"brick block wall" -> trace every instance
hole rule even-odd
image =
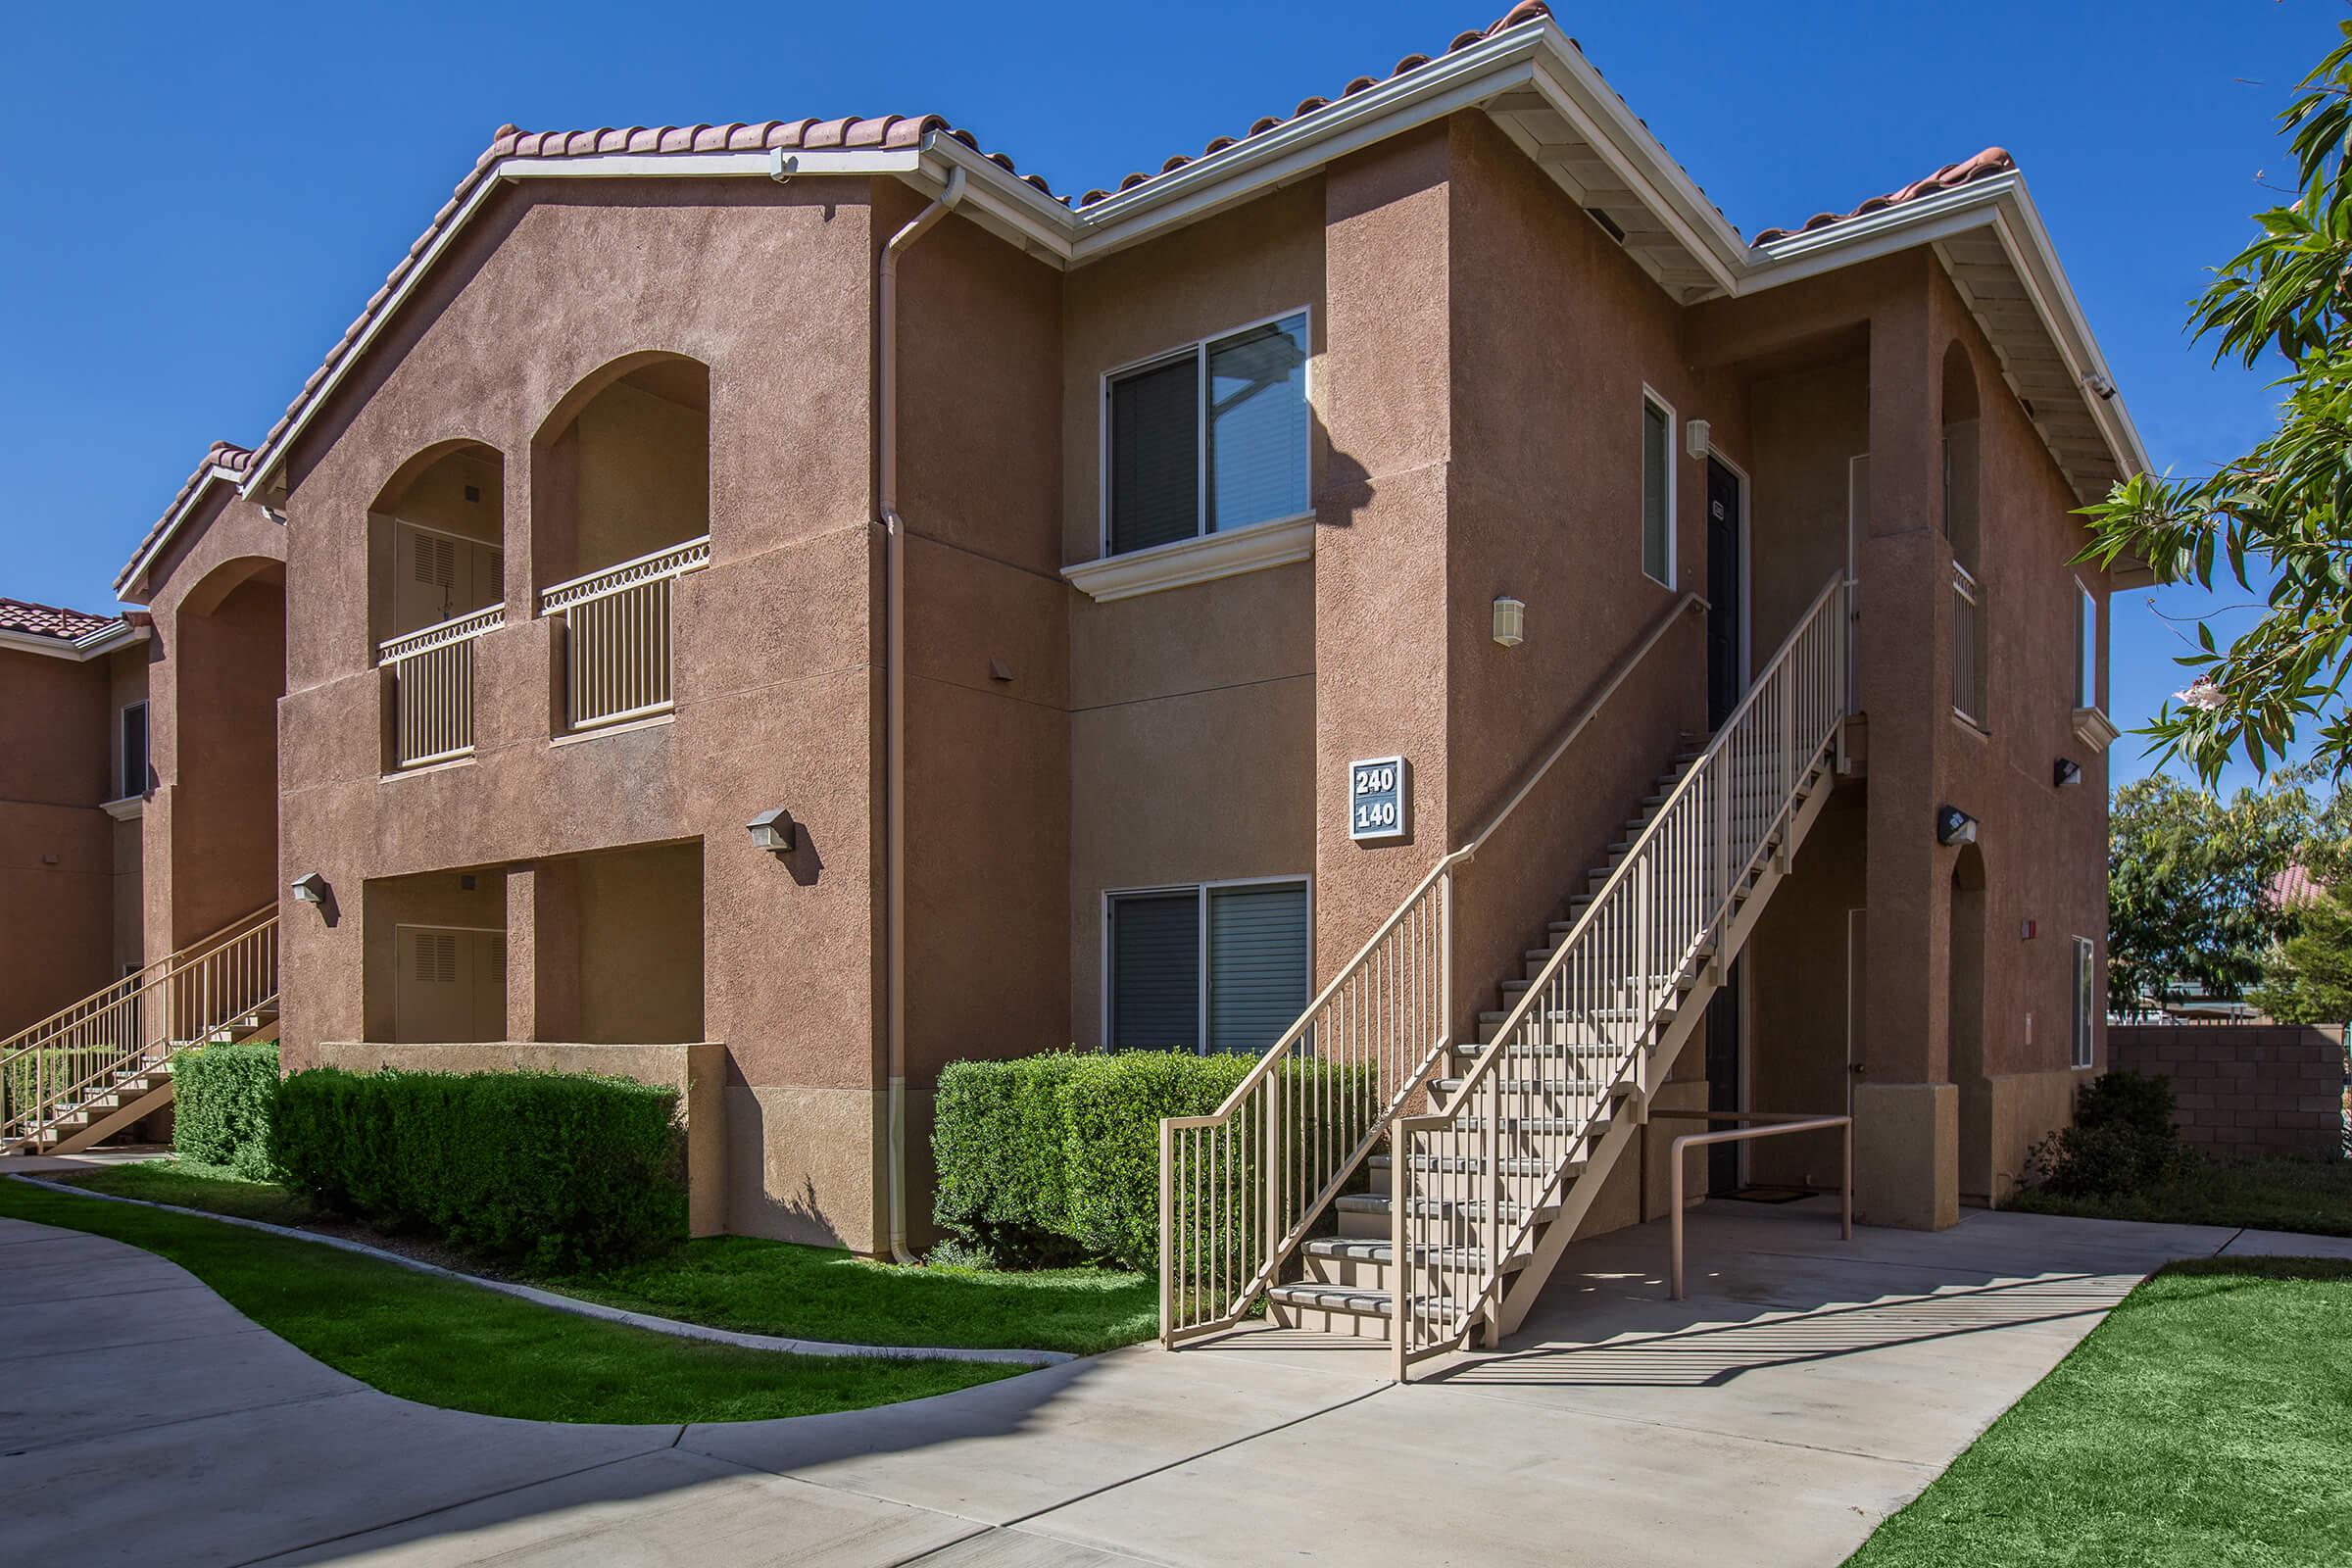
[[[2340,1029],[2291,1026],[2234,1025],[2110,1025],[2108,1061],[2111,1068],[2170,1077],[2176,1094],[2182,1140],[2201,1152],[2227,1157],[2283,1153],[2331,1156],[2341,1153],[2346,1088],[2345,1054]]]

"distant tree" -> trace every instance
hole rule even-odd
[[[2255,215],[2259,235],[2223,268],[2193,307],[2189,324],[2196,338],[2216,337],[2216,355],[2253,367],[2274,354],[2284,364],[2280,423],[2256,449],[2202,478],[2132,476],[2087,510],[2093,539],[2082,558],[2108,564],[2128,553],[2149,564],[2160,581],[2213,585],[2217,561],[2241,589],[2260,598],[2260,618],[2223,646],[2208,620],[2195,624],[2195,648],[2180,660],[2196,677],[2138,733],[2152,737],[2151,753],[2184,758],[2208,784],[2238,752],[2261,773],[2307,728],[2315,757],[2335,772],[2352,762],[2352,721],[2342,698],[2352,667],[2352,22],[2338,24],[2343,41],[2318,64],[2281,117],[2297,172],[2295,200]]]
[[[2248,996],[2253,1004],[2279,1022],[2297,1024],[2340,1024],[2352,1019],[2352,907],[2341,893],[2331,889],[2325,897],[2301,906],[2294,912],[2294,931],[2266,955],[2261,981]]]
[[[2182,982],[2194,982],[2215,999],[2235,999],[2262,977],[2265,956],[2291,929],[2292,917],[2271,899],[2270,884],[2309,839],[2312,816],[2308,797],[2299,785],[2284,781],[2261,791],[2242,789],[2228,801],[2160,773],[2119,788],[2111,806],[2109,959],[2111,994],[2128,1005],[2144,997],[2161,1001]]]

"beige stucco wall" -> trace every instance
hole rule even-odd
[[[137,580],[125,585],[125,598],[145,605],[154,624],[147,648],[151,788],[141,818],[143,956],[155,960],[278,900],[276,703],[284,688],[286,529],[222,483],[207,487],[170,543]]]
[[[870,458],[870,282],[875,240],[863,182],[685,182],[504,193],[291,456],[289,693],[281,711],[281,858],[290,873],[318,869],[341,895],[336,922],[295,908],[284,935],[288,1064],[302,1065],[321,1040],[376,1037],[363,961],[379,944],[362,888],[384,879],[664,843],[703,844],[703,1031],[727,1043],[731,1088],[870,1095],[875,1077],[874,544]],[[678,582],[674,603],[676,714],[668,720],[584,739],[552,737],[550,628],[536,616],[532,496],[547,424],[569,393],[617,361],[657,350],[709,366],[711,566]],[[415,455],[456,439],[479,443],[502,459],[507,626],[477,644],[475,755],[461,763],[407,776],[380,775],[381,683],[352,626],[366,623],[368,509]],[[739,1152],[729,1200],[736,1229],[873,1245],[872,1183],[839,1177],[830,1153],[797,1137]],[[780,805],[801,824],[803,849],[782,860],[752,846],[742,824]],[[510,941],[509,1032],[525,992],[512,972],[531,944]]]
[[[1299,564],[1106,604],[1070,594],[1069,764],[1070,864],[1066,891],[1070,1037],[1088,1047],[1103,1041],[1103,894],[1121,889],[1262,877],[1313,877],[1317,871],[1314,822],[1317,564]],[[1303,307],[1309,314],[1309,490],[1318,495],[1342,478],[1325,432],[1334,369],[1327,354],[1323,183],[1311,179],[1206,222],[1105,260],[1069,276],[1063,302],[1061,564],[1099,557],[1103,373],[1168,349]],[[1323,928],[1320,885],[1309,894],[1318,932]]]
[[[13,1033],[115,979],[116,914],[120,866],[117,826],[97,807],[115,795],[109,783],[114,718],[112,674],[107,661],[87,662],[0,649],[0,941],[8,956],[0,965],[0,1034]]]

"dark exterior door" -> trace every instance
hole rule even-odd
[[[1707,596],[1709,603],[1707,654],[1709,729],[1719,725],[1742,697],[1744,633],[1741,617],[1744,606],[1740,530],[1741,504],[1740,476],[1722,463],[1710,457],[1707,464]]]
[[[1707,650],[1709,730],[1718,727],[1743,697],[1744,673],[1743,581],[1740,520],[1742,511],[1740,475],[1710,456],[1707,465],[1707,595],[1709,602]],[[1706,1035],[1706,1065],[1710,1110],[1733,1111],[1743,1108],[1740,1053],[1740,962],[1735,960],[1709,1005]],[[1708,1186],[1716,1195],[1736,1191],[1740,1184],[1740,1145],[1715,1145],[1708,1148]],[[1727,1122],[1711,1124],[1717,1131],[1737,1124]]]

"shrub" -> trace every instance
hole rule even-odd
[[[273,1173],[271,1131],[279,1085],[279,1050],[274,1042],[212,1045],[179,1054],[172,1061],[174,1093],[173,1144],[177,1152],[188,1159],[222,1167],[250,1180],[264,1180]]]
[[[1158,1122],[1165,1117],[1200,1115],[1213,1111],[1254,1065],[1253,1058],[1228,1054],[1202,1056],[1140,1051],[1083,1056],[1062,1087],[1069,1234],[1085,1251],[1139,1269],[1154,1267],[1157,1258],[1159,1196]],[[1233,1180],[1245,1185],[1248,1178],[1237,1168]]]
[[[1065,1051],[1008,1061],[952,1063],[938,1079],[933,1145],[938,1173],[934,1214],[939,1224],[972,1252],[1014,1264],[1041,1265],[1069,1261],[1077,1253],[1068,1223],[1061,1088],[1083,1057]]]
[[[2028,1154],[2028,1181],[2063,1198],[2125,1194],[2159,1185],[2181,1173],[2191,1157],[2178,1139],[2173,1089],[2168,1077],[2112,1070],[2083,1085],[2078,1093],[2075,1123],[2034,1146]]]
[[[1094,1256],[1138,1269],[1154,1267],[1159,1242],[1158,1122],[1164,1117],[1212,1113],[1255,1064],[1252,1057],[1223,1054],[1204,1056],[1140,1051],[1090,1055],[1065,1052],[1011,1060],[956,1062],[940,1079],[933,1143],[939,1176],[935,1218],[964,1248],[1007,1261],[1034,1265]],[[1315,1113],[1284,1117],[1295,1125],[1324,1124],[1308,1135],[1318,1147],[1340,1152],[1361,1138],[1371,1111],[1360,1072],[1311,1061],[1286,1062],[1282,1090],[1290,1105]],[[1232,1215],[1236,1225],[1253,1224],[1257,1147],[1252,1140],[1230,1152],[1223,1176],[1234,1200],[1209,1200],[1202,1211]],[[1242,1256],[1240,1236],[1222,1243]]]
[[[424,1232],[463,1250],[518,1258],[541,1268],[575,1270],[643,1256],[685,1237],[687,1198],[677,1090],[594,1075],[516,1071],[458,1074],[386,1070],[359,1075],[324,1067],[295,1074],[281,1084],[274,1132],[275,1158],[286,1179],[322,1206],[390,1230]]]

